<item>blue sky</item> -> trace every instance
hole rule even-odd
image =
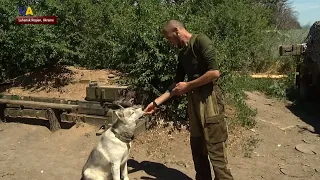
[[[316,21],[320,21],[320,0],[290,0],[288,1],[292,4],[291,5],[296,12],[298,12],[298,20],[302,26],[309,24],[311,24],[311,25]]]

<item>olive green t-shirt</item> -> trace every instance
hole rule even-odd
[[[182,82],[187,74],[188,80],[189,81],[193,80],[203,75],[209,70],[218,70],[218,66],[216,60],[216,56],[213,44],[211,40],[204,34],[193,34],[190,40],[188,45],[181,50],[178,57],[178,65],[176,71],[176,76],[173,82]]]

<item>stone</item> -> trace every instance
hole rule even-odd
[[[304,166],[296,164],[297,165],[285,165],[280,168],[280,170],[282,173],[291,177],[297,177],[299,178],[308,177],[312,176],[315,172],[316,171],[312,168],[308,166]]]
[[[296,151],[297,150],[303,153],[315,155],[313,154],[316,154],[316,147],[315,145],[303,143],[303,144],[296,145],[295,149],[296,147]]]
[[[114,74],[110,74],[109,73],[108,78],[115,78],[115,75]]]

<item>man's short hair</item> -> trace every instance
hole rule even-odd
[[[164,26],[163,30],[166,31],[168,31],[174,28],[178,28],[179,29],[184,28],[183,22],[182,24],[180,21],[176,20],[172,19],[174,20],[169,20]]]

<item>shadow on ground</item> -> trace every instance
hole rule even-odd
[[[21,87],[27,89],[33,89],[40,90],[48,88],[57,88],[62,87],[68,84],[72,81],[72,77],[74,73],[70,70],[63,66],[51,66],[53,67],[46,68],[40,69],[42,68],[38,68],[30,73],[20,76],[12,80],[11,82],[5,83],[0,84],[0,92],[3,92],[13,87]]]
[[[316,134],[320,135],[320,112],[319,110],[320,106],[320,102],[302,102],[296,101],[298,102],[294,102],[292,105],[288,105],[287,108],[295,115],[301,119],[301,120],[310,125],[313,127],[312,133],[316,133]]]
[[[305,99],[307,100],[301,100],[300,97],[299,88],[293,86],[287,89],[287,97],[289,101],[294,102],[290,105],[285,106],[296,116],[309,125],[313,127],[311,132],[320,135],[320,110],[319,112],[320,104],[320,96],[317,94],[309,94],[309,96]],[[304,130],[309,130],[310,132],[310,129],[306,129]]]
[[[50,125],[49,121],[44,119],[28,118],[17,118],[7,117],[4,122],[5,123],[20,123],[25,124],[38,126],[42,126],[47,127],[50,131]],[[61,129],[69,129],[75,125],[75,123],[60,122],[60,125]]]
[[[180,171],[172,168],[169,168],[164,165],[160,163],[153,162],[147,161],[138,162],[132,159],[129,159],[128,162],[128,167],[134,168],[133,169],[128,171],[129,174],[138,171],[142,170],[149,175],[155,177],[153,178],[142,176],[141,179],[150,180],[192,180],[192,178],[191,178]]]

